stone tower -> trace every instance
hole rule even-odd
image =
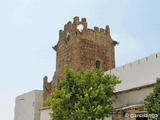
[[[49,84],[47,78],[48,77],[44,77],[44,100],[49,96],[51,92],[54,92],[55,88],[59,81],[63,79],[64,65],[66,64],[76,72],[83,69],[84,70],[92,68],[99,69],[103,71],[106,71],[115,67],[115,59],[114,48],[117,43],[116,41],[113,41],[110,35],[110,29],[108,25],[107,25],[105,29],[101,28],[95,27],[92,29],[87,28],[87,22],[85,18],[80,19],[79,21],[79,17],[74,17],[74,19],[73,24],[70,20],[64,27],[64,30],[60,30],[59,33],[59,40],[57,44],[53,48],[56,52],[56,71],[54,75],[53,79]],[[82,31],[78,30],[77,26],[82,25],[83,27]]]

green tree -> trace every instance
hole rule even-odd
[[[152,118],[152,120],[160,120],[160,77],[159,79],[158,77],[157,82],[152,93],[151,93],[146,97],[144,101],[145,107],[146,108],[148,113],[151,114],[157,114],[158,116],[158,118]]]
[[[106,117],[109,117],[112,109],[112,103],[114,98],[114,89],[115,85],[122,82],[118,80],[116,76],[106,75],[102,74],[104,72],[91,70],[81,71],[75,74],[73,70],[68,68],[68,66],[65,66],[65,76],[66,76],[64,80],[61,80],[57,87],[56,92],[52,93],[51,95],[45,103],[49,106],[51,107],[53,113],[51,115],[52,120],[89,120],[102,119],[102,120]]]

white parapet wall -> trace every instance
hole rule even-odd
[[[156,83],[156,80],[159,76],[160,78],[160,53],[158,53],[150,56],[136,61],[122,66],[117,68],[115,68],[104,73],[107,74],[113,74],[117,76],[122,82],[122,83],[117,85],[115,89],[115,92],[125,91],[131,89],[137,88],[138,87],[145,86],[147,85]]]
[[[42,107],[43,101],[43,91],[39,90],[33,90],[33,91],[26,93],[17,97],[16,98],[15,113],[14,120],[40,120],[40,108]]]
[[[104,73],[107,74],[115,75],[123,82],[115,87],[115,91],[117,94],[117,98],[115,102],[114,103],[114,108],[119,108],[131,105],[142,104],[144,103],[144,100],[147,95],[154,90],[153,89],[153,88],[157,78],[160,77],[160,53],[158,53],[150,56],[136,61],[122,66],[117,68],[115,68]]]

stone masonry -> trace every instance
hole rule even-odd
[[[101,28],[95,27],[92,29],[87,28],[87,22],[85,18],[82,18],[80,22],[79,17],[74,17],[74,19],[73,24],[70,20],[64,27],[64,30],[60,30],[59,33],[59,40],[57,44],[53,48],[56,52],[56,71],[55,73],[52,81],[48,83],[48,79],[46,76],[44,77],[43,94],[44,100],[48,98],[50,95],[50,93],[55,91],[55,87],[57,86],[58,82],[64,78],[63,71],[64,73],[64,65],[66,64],[76,72],[77,72],[81,70],[91,69],[89,68],[99,69],[103,71],[106,71],[115,68],[115,55],[114,48],[116,44],[118,44],[116,41],[112,40],[110,33],[110,29],[108,25],[107,25],[105,29]],[[77,27],[80,25],[84,26],[81,32]]]

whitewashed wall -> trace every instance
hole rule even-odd
[[[122,80],[122,83],[116,86],[115,91],[116,92],[122,91],[139,87],[150,84],[156,83],[157,76],[158,77],[160,77],[160,53],[158,53],[150,56],[136,61],[125,65],[105,72],[105,74],[113,74],[119,77],[120,80]]]
[[[40,108],[42,108],[43,104],[43,91],[35,91],[35,108],[34,106],[35,110],[35,113],[34,111],[35,115],[35,119],[33,120],[40,120]]]
[[[103,120],[112,120],[112,117],[108,117],[110,118],[106,118]]]
[[[15,115],[14,120],[40,120],[40,111],[39,111],[42,106],[43,98],[43,91],[39,90],[35,90],[24,94],[17,97],[16,98],[15,113]]]
[[[40,112],[40,120],[51,120],[50,113],[51,113],[51,109],[47,108],[49,109],[41,109]]]
[[[116,101],[115,101],[113,106],[115,107],[113,108],[119,108],[129,106],[131,105],[142,104],[144,103],[144,100],[147,95],[153,91],[153,85],[152,87],[148,87],[136,90],[126,92],[118,94],[117,97]]]

